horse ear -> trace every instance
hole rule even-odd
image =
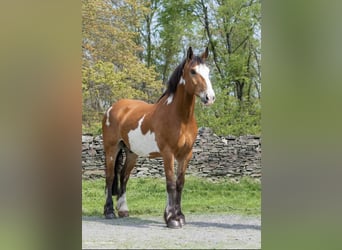
[[[202,54],[201,57],[204,61],[205,60],[208,58],[209,52],[208,47],[207,46],[205,50]]]
[[[192,60],[193,56],[193,52],[192,47],[189,47],[188,51],[187,52],[187,60]]]

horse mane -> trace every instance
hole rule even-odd
[[[177,86],[181,78],[186,60],[185,60],[180,64],[179,64],[171,75],[168,81],[167,82],[167,88],[157,102],[158,102],[166,95],[174,94],[176,92],[177,88]]]

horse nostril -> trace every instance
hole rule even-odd
[[[206,95],[206,101],[210,101],[208,100],[210,99],[208,95]]]

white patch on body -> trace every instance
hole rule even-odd
[[[167,106],[168,105],[172,103],[173,99],[173,94],[170,94],[166,101]]]
[[[186,85],[184,84],[186,83],[184,78],[182,76],[179,83],[180,84]]]
[[[126,197],[126,193],[125,193],[118,199],[117,203],[117,207],[118,211],[129,211],[127,204]]]
[[[200,74],[204,79],[206,83],[207,87],[206,91],[200,93],[201,98],[205,98],[207,95],[212,101],[215,97],[215,94],[213,89],[212,86],[211,82],[209,78],[209,68],[204,64],[199,64],[194,68],[198,74]]]
[[[109,128],[110,124],[109,119],[111,109],[113,108],[111,107],[107,110],[106,115],[106,124]]]
[[[157,143],[155,139],[155,135],[153,132],[149,131],[145,134],[143,134],[141,128],[145,115],[139,120],[138,125],[137,129],[132,130],[128,133],[128,137],[130,148],[131,151],[140,156],[149,156],[149,154],[155,152],[159,152],[159,149]]]

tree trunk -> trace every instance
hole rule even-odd
[[[217,57],[217,53],[212,37],[209,25],[208,11],[206,6],[205,5],[203,0],[201,0],[201,5],[203,10],[204,16],[204,24],[205,28],[208,38],[210,46],[210,48],[213,54],[213,59],[216,67],[221,77],[221,79],[224,79],[224,76],[220,68]]]
[[[242,82],[238,80],[236,82],[235,80],[236,92],[236,96],[238,99],[238,100],[242,102],[243,100],[243,90],[245,83],[243,80]]]

